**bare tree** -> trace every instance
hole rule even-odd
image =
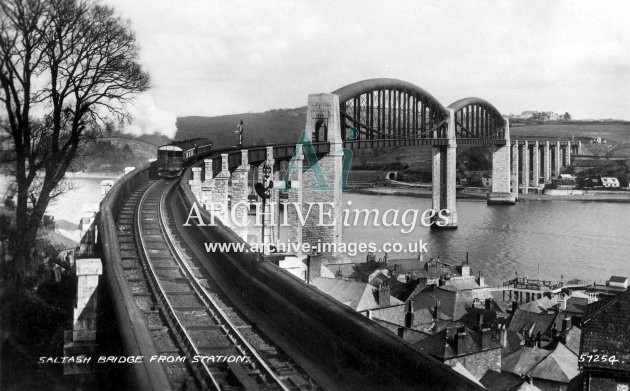
[[[114,117],[120,121],[127,119],[126,105],[137,93],[148,89],[149,77],[139,63],[135,36],[127,22],[116,15],[112,8],[86,0],[3,0],[0,5],[0,101],[3,105],[0,117],[6,117],[7,129],[14,139],[16,158],[14,172],[17,191],[16,218],[16,234],[11,243],[14,257],[12,282],[18,282],[28,251],[33,245],[45,211],[51,198],[55,196],[65,174],[78,150],[86,143],[96,139],[102,126]],[[34,201],[29,208],[29,196]]]

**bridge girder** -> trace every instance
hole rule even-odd
[[[380,78],[360,81],[341,88],[332,93],[339,95],[341,122],[342,120],[342,136],[343,140],[362,139],[395,139],[446,138],[448,111],[437,99],[421,88],[411,83],[395,79]],[[350,127],[359,130],[358,138],[349,137],[347,131]]]
[[[395,79],[380,78],[360,81],[341,88],[332,93],[339,95],[342,139],[350,143],[362,140],[389,139],[447,139],[448,119],[451,108],[455,113],[456,138],[471,143],[486,143],[505,139],[506,122],[500,112],[490,103],[480,98],[465,98],[457,101],[446,108],[427,91],[411,83]],[[348,134],[350,128],[358,129],[358,134]]]
[[[506,122],[501,113],[490,103],[483,99],[474,97],[464,98],[452,103],[448,108],[453,110],[455,115],[456,135],[457,139],[479,139],[492,140],[497,139],[501,140],[505,139],[505,130]]]

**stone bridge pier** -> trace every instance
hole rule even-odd
[[[248,214],[250,206],[248,197],[249,195],[249,178],[250,166],[248,162],[248,151],[244,149],[241,152],[241,164],[233,170],[231,177],[232,189],[231,193],[230,220],[233,227],[233,231],[246,241],[248,238]]]
[[[565,141],[518,141],[513,143],[512,160],[512,176],[515,180],[516,186],[512,186],[513,191],[520,185],[521,194],[527,194],[532,187],[539,191],[545,183],[549,183],[560,175],[571,163],[571,152],[579,148],[579,144]]]
[[[302,216],[306,216],[304,223],[300,221],[296,208],[289,207],[289,218],[297,230],[301,231],[301,242],[310,244],[314,251],[321,254],[323,258],[333,258],[339,254],[337,248],[342,240],[342,196],[344,155],[339,108],[339,96],[331,93],[309,95],[308,100],[305,133],[309,135],[313,135],[322,122],[327,129],[327,137],[330,147],[329,153],[319,156],[319,161],[313,161],[315,156],[308,150],[304,150],[310,145],[297,145],[295,156],[302,156],[302,165],[300,187],[297,191],[302,195],[291,195],[292,190],[289,190],[289,200],[301,198],[302,203],[301,208]],[[299,170],[291,169],[291,175],[299,175],[294,172]],[[298,238],[300,233],[294,232],[293,237]],[[291,164],[299,163],[294,160]],[[291,178],[292,184],[296,180]]]
[[[521,155],[522,179],[521,177],[522,182],[522,186],[521,190],[522,194],[526,194],[529,192],[530,180],[530,151],[529,146],[527,141],[524,141],[524,143],[520,145]]]
[[[487,202],[489,205],[498,204],[515,204],[516,200],[516,191],[513,190],[514,184],[514,179],[511,174],[514,156],[518,157],[517,153],[511,154],[512,148],[510,138],[509,119],[505,118],[505,128],[504,135],[505,145],[497,146],[493,145],[492,163],[492,188]]]
[[[453,109],[448,109],[449,113],[447,133],[447,145],[434,146],[432,149],[432,209],[436,213],[432,219],[431,229],[453,229],[457,228],[456,194],[456,150],[455,115]],[[446,221],[442,218],[439,216],[446,216]]]
[[[262,200],[258,200],[255,205],[250,205],[251,209],[257,211],[255,224],[255,228],[249,232],[250,243],[252,240],[261,243],[277,243],[278,239],[278,234],[279,212],[280,208],[279,203],[279,192],[272,189],[270,198],[266,202],[263,210]],[[269,168],[269,177],[273,182],[275,187],[279,182],[280,175],[279,166],[274,158],[274,150],[272,146],[267,146],[265,152],[265,159],[258,165],[254,171],[253,176],[255,183],[265,183],[264,165]],[[265,228],[263,237],[262,227],[263,223]]]

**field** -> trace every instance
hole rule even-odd
[[[601,137],[608,140],[623,143],[630,143],[630,122],[613,122],[607,123],[597,122],[575,121],[577,122],[566,124],[528,125],[512,124],[510,128],[512,135],[519,136],[572,137],[570,136],[581,137]]]

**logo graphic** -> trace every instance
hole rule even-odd
[[[302,164],[301,170],[304,172],[311,170],[318,184],[311,189],[316,190],[333,190],[335,185],[339,185],[342,191],[351,190],[354,188],[348,185],[347,180],[352,161],[353,154],[351,149],[345,148],[332,152],[336,154],[341,153],[343,156],[343,163],[341,176],[338,183],[331,186],[327,181],[324,173],[319,163],[315,149],[309,136],[306,130],[303,130],[297,143],[302,145],[302,151],[306,158],[307,164]],[[296,166],[303,156],[297,156],[295,151],[284,176],[284,184],[273,189],[278,190],[292,190],[290,176],[292,171],[298,169]],[[346,135],[348,139],[358,139],[359,133],[357,129],[353,128],[349,128]]]

